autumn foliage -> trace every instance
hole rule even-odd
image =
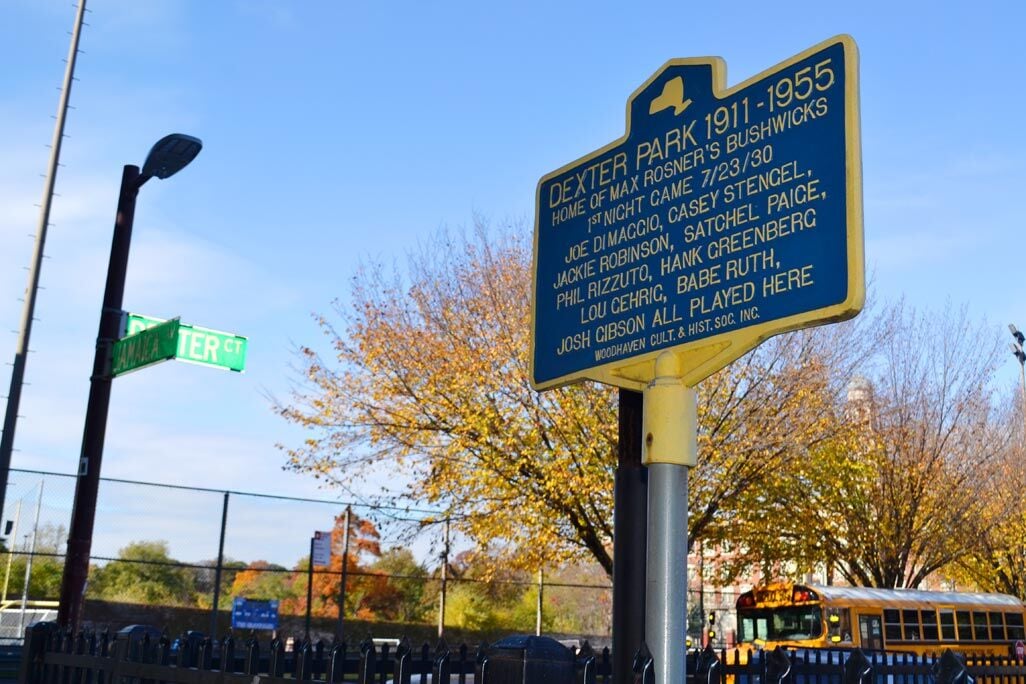
[[[332,552],[330,565],[314,567],[311,612],[312,616],[337,618],[341,591],[343,558],[347,558],[346,604],[344,613],[347,618],[374,620],[413,620],[421,617],[426,574],[407,549],[381,550],[379,532],[371,521],[354,514],[350,516],[349,555],[344,554],[345,514],[337,516],[332,532]],[[243,596],[251,598],[277,598],[282,614],[305,614],[306,610],[309,558],[305,558],[292,569],[272,565],[264,561],[255,561],[236,573],[229,592],[231,596]]]
[[[514,566],[529,569],[590,557],[611,574],[612,484],[616,461],[615,392],[589,382],[537,394],[529,382],[530,248],[521,232],[512,227],[492,232],[479,225],[470,237],[443,235],[411,255],[404,273],[370,264],[355,277],[348,302],[336,302],[335,313],[344,325],[340,332],[327,317],[319,318],[332,352],[323,354],[310,345],[300,349],[306,383],[279,412],[311,431],[304,444],[287,449],[290,468],[313,473],[342,488],[354,488],[357,476],[382,478],[382,473],[404,473],[408,500],[440,506],[463,534]],[[692,474],[691,540],[713,533],[726,501],[759,484],[782,466],[828,437],[833,427],[829,420],[838,389],[823,369],[835,363],[849,369],[853,355],[824,335],[807,334],[777,338],[700,386],[700,466]],[[381,498],[392,504],[398,492],[390,489]]]
[[[604,567],[611,567],[611,477],[615,444],[615,408],[610,390],[588,384],[538,395],[528,380],[529,252],[522,239],[512,232],[487,237],[480,231],[473,240],[443,238],[410,257],[407,282],[379,267],[368,267],[355,278],[349,304],[336,303],[336,312],[347,326],[340,335],[327,319],[320,319],[334,354],[323,359],[311,346],[301,349],[308,384],[281,413],[312,430],[310,439],[288,452],[291,468],[314,472],[338,486],[349,489],[359,476],[404,473],[409,499],[439,506],[452,516],[454,526],[482,547],[499,546],[521,566],[534,567],[583,554],[596,558]],[[393,504],[394,490],[381,497]]]
[[[503,566],[531,570],[589,559],[611,574],[613,476],[616,466],[616,396],[610,388],[584,383],[537,394],[529,382],[531,250],[524,231],[513,225],[494,230],[478,223],[470,235],[443,233],[419,246],[402,268],[369,263],[354,276],[349,299],[336,301],[333,317],[318,317],[328,344],[299,348],[303,380],[289,401],[276,406],[281,415],[309,431],[304,443],[286,447],[289,468],[314,474],[336,487],[363,494],[382,483],[379,502],[431,504],[464,535]],[[980,553],[989,559],[975,568],[1008,565],[996,550],[977,551],[981,520],[1001,520],[1011,504],[982,506],[978,490],[992,487],[1008,439],[994,413],[996,357],[991,333],[961,311],[930,315],[909,311],[900,303],[869,309],[853,321],[777,336],[699,384],[699,462],[689,475],[689,542],[725,549],[720,567],[724,580],[760,569],[764,576],[798,575],[814,569],[862,585],[913,586]],[[863,411],[852,404],[851,389],[867,382],[872,396]]]

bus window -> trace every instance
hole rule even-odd
[[[1003,613],[999,612],[989,612],[990,632],[990,636],[991,640],[996,640],[1001,641],[1005,640],[1005,631],[1003,617]]]
[[[739,611],[739,640],[743,642],[753,642],[757,639],[765,641],[796,640],[816,639],[823,637],[822,620],[822,610],[817,606],[796,606],[757,611]]]
[[[986,613],[982,611],[973,611],[972,615],[974,627],[974,638],[978,641],[985,641],[989,639],[989,633],[987,624]]]
[[[906,640],[920,640],[919,615],[919,610],[909,609],[904,609],[902,612],[902,620],[904,625],[903,638]]]
[[[1022,613],[1010,613],[1006,614],[1007,633],[1008,640],[1023,640],[1026,636],[1024,632],[1024,621]]]
[[[884,617],[885,631],[885,637],[887,641],[898,641],[902,640],[900,618],[900,612],[895,609],[886,609],[883,611]]]
[[[954,641],[956,638],[954,614],[952,610],[942,610],[940,612],[941,639],[947,641]]]
[[[742,642],[753,642],[757,640],[767,641],[769,637],[768,619],[765,617],[743,616],[739,622],[739,634],[738,639]]]
[[[773,637],[780,640],[797,640],[815,638],[822,636],[822,614],[820,608],[816,606],[798,606],[791,608],[781,608],[774,611],[771,628]]]
[[[956,621],[958,630],[957,639],[963,641],[973,641],[970,615],[969,611],[956,611]]]
[[[880,619],[879,615],[863,615],[858,616],[860,640],[862,648],[868,650],[882,650],[884,647],[880,632]]]
[[[922,628],[923,632],[922,636],[924,640],[931,641],[937,641],[939,638],[936,612],[932,610],[921,610],[921,616]]]
[[[850,608],[829,608],[827,617],[829,632],[829,638],[832,643],[847,643],[852,642],[852,632],[850,612]]]

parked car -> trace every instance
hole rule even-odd
[[[186,655],[183,665],[187,667],[194,667],[198,666],[199,658],[201,647],[206,637],[205,633],[195,630],[188,630],[172,642],[170,652],[172,662],[177,663],[182,650],[187,649]],[[212,643],[212,650],[211,657],[215,656],[220,645],[214,640]]]
[[[149,648],[152,649],[156,647],[164,633],[163,631],[158,628],[151,625],[138,624],[134,624],[125,627],[118,631],[116,635],[116,640],[125,640],[128,644],[130,659],[135,660],[139,659],[139,654],[147,635],[149,638]]]

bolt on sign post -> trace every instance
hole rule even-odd
[[[684,668],[687,524],[687,470],[696,464],[697,405],[693,386],[775,334],[854,317],[865,297],[857,49],[852,37],[836,36],[728,89],[725,62],[715,57],[671,59],[628,98],[625,136],[541,178],[537,191],[532,300],[532,383],[540,391],[586,379],[644,392],[644,462],[650,470],[645,635],[653,655],[659,684],[683,684]]]

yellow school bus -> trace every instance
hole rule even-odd
[[[939,655],[945,648],[969,654],[1013,656],[1024,638],[1024,617],[1026,606],[1017,598],[1006,594],[927,591],[776,583],[756,588],[740,595],[736,603],[739,644],[763,648],[788,647],[822,648],[837,647],[892,652]]]

